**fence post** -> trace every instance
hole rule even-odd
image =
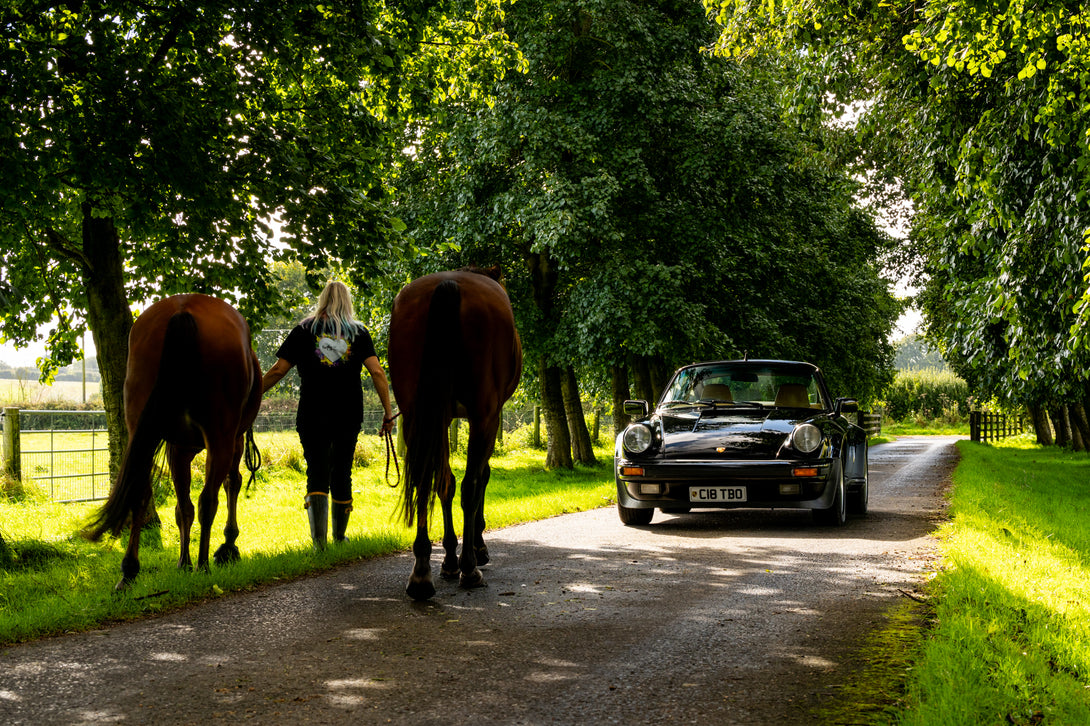
[[[600,425],[601,411],[597,406],[594,410],[593,425],[593,440],[595,444],[599,443],[600,435]]]
[[[19,409],[14,407],[4,407],[3,412],[3,472],[8,474],[17,481],[21,481],[20,423],[19,416]]]
[[[970,437],[972,442],[980,442],[980,419],[981,413],[978,411],[970,411]]]

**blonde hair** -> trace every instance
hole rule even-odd
[[[329,281],[319,296],[313,315],[303,321],[302,325],[309,328],[314,335],[332,334],[350,341],[354,338],[361,325],[355,318],[352,295],[347,286],[338,281]]]

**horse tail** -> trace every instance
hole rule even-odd
[[[88,529],[88,538],[98,540],[106,531],[117,537],[129,521],[130,516],[147,508],[151,495],[151,472],[155,458],[164,443],[166,423],[183,411],[191,389],[184,384],[199,375],[200,354],[196,321],[191,313],[182,310],[171,317],[166,328],[160,362],[156,380],[129,440],[116,482],[107,501]]]
[[[412,525],[419,503],[423,501],[432,501],[439,488],[451,484],[443,480],[446,458],[444,428],[454,409],[455,366],[451,363],[461,359],[461,290],[456,280],[446,279],[433,290],[428,316],[413,415],[405,434],[409,445],[405,463],[404,516],[407,524]]]

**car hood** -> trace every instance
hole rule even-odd
[[[775,458],[798,423],[813,418],[809,416],[799,416],[798,410],[748,408],[727,410],[717,409],[660,414],[659,419],[663,441],[662,454],[668,458]]]

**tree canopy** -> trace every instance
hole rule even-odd
[[[490,95],[474,105],[460,101],[412,131],[414,156],[404,164],[402,212],[421,245],[448,252],[445,260],[505,265],[527,351],[536,358],[547,409],[551,382],[577,361],[583,383],[613,379],[612,390],[627,390],[630,373],[643,397],[655,392],[638,379],[662,380],[674,365],[702,358],[750,355],[797,357],[821,363],[843,394],[876,396],[889,376],[892,350],[886,340],[898,311],[878,263],[889,241],[855,202],[856,186],[819,128],[802,133],[782,118],[776,87],[786,69],[774,63],[750,68],[703,52],[718,34],[699,4],[684,1],[648,4],[623,0],[522,0],[508,8],[503,30],[520,48],[524,69],[497,79]],[[564,429],[562,418],[550,425],[550,438]]]
[[[177,292],[208,292],[235,302],[251,320],[261,320],[278,302],[268,261],[291,256],[311,271],[344,259],[361,279],[398,248],[402,223],[392,214],[383,183],[384,164],[396,150],[390,119],[409,113],[419,97],[466,74],[443,71],[470,62],[433,49],[465,31],[442,13],[449,3],[419,0],[389,4],[361,0],[330,5],[293,1],[140,3],[75,1],[54,5],[5,2],[0,7],[0,272],[0,318],[3,338],[19,343],[34,339],[40,326],[53,325],[48,341],[53,365],[67,363],[77,353],[76,342],[83,329],[91,329],[103,375],[103,393],[111,422],[111,449],[116,463],[122,442],[121,394],[132,305]],[[493,45],[481,41],[472,58],[486,64]],[[272,221],[279,225],[279,244],[272,244]]]
[[[725,53],[743,54],[752,48],[751,35],[770,46],[804,52],[810,71],[804,78],[807,97],[863,102],[859,134],[873,178],[896,186],[912,204],[909,239],[928,336],[979,395],[1033,407],[1084,403],[1088,390],[1087,318],[1090,306],[1085,275],[1090,237],[1090,108],[1083,97],[1090,78],[1090,13],[1083,3],[1056,1],[995,6],[958,0],[948,3],[858,5],[852,2],[787,2],[757,7],[742,0],[709,0],[725,30],[717,46]]]

